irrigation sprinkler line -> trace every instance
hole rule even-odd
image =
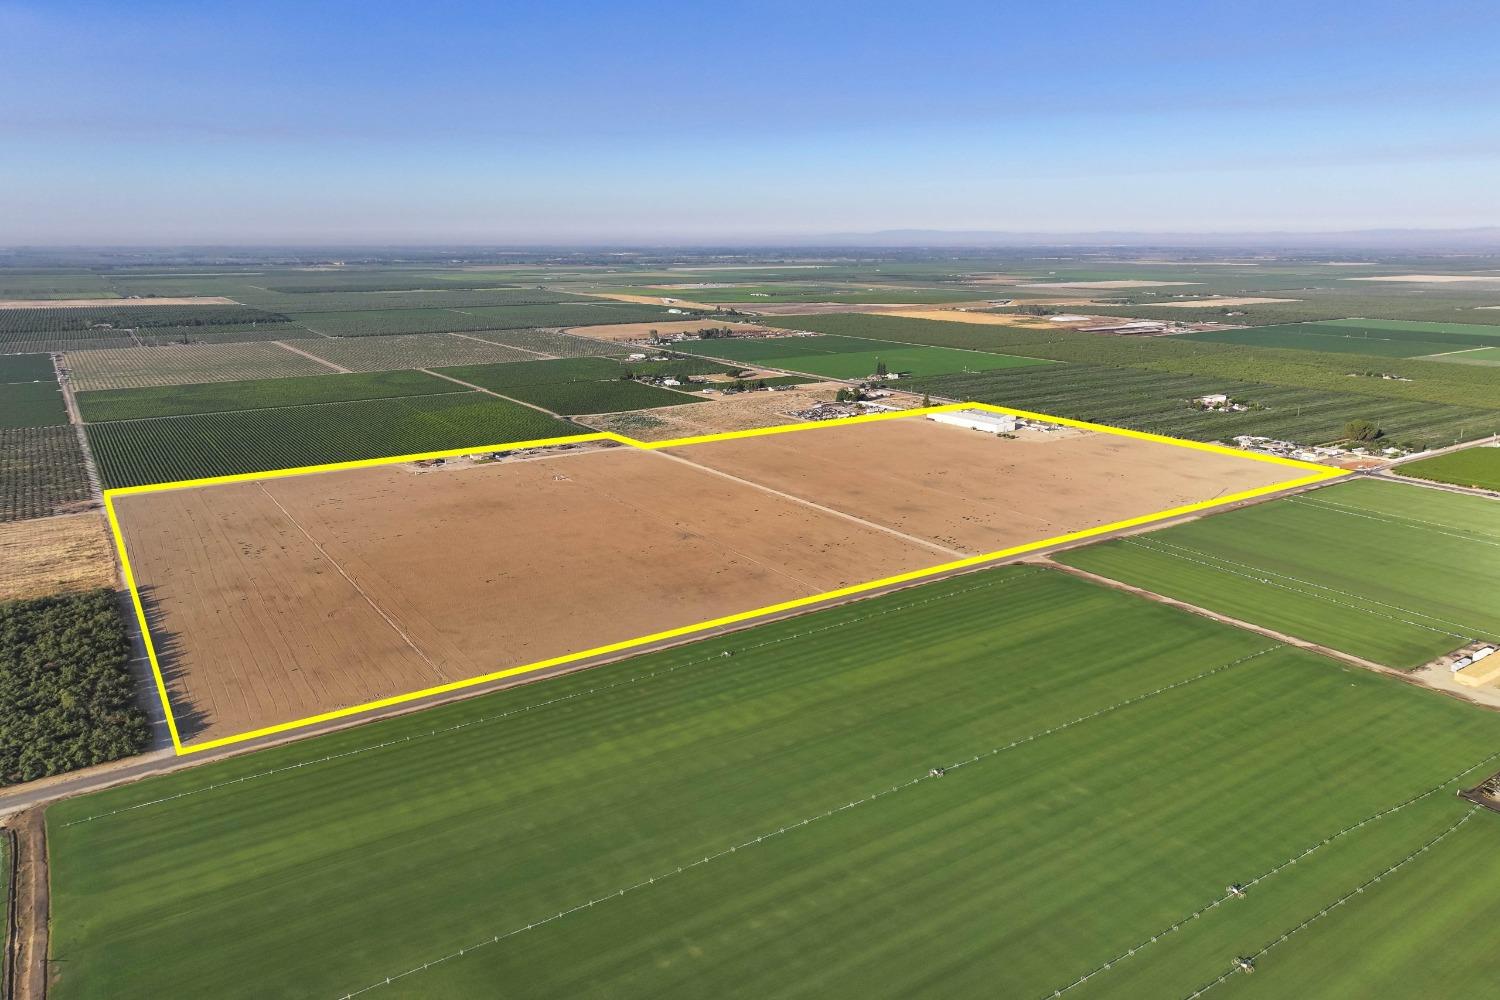
[[[1500,758],[1499,750],[1422,792],[1383,809],[1327,837],[1249,880],[1238,884],[1245,890],[1265,881],[1331,843],[1344,837],[1371,823],[1384,819],[1413,805],[1452,785],[1474,770],[1481,768]],[[1085,983],[1122,961],[1129,958],[1235,897],[1236,893],[1226,892],[1125,951],[1118,954],[1067,984],[1043,995],[1044,998],[1056,998]]]
[[[1469,534],[1460,534],[1454,531],[1441,531],[1438,527],[1455,528],[1453,525],[1397,515],[1393,517],[1382,517],[1368,508],[1354,508],[1325,501],[1310,501],[1289,497],[1289,502],[1320,507],[1353,516],[1425,530],[1471,542],[1500,546],[1500,541],[1491,540],[1495,537],[1482,530],[1461,528],[1457,529]],[[1371,511],[1368,513],[1361,513],[1357,511]],[[1420,528],[1423,524],[1431,527]],[[1472,535],[1483,536],[1477,538]]]
[[[1266,944],[1247,957],[1252,963],[1288,939],[1376,884],[1436,846],[1470,820],[1482,807],[1475,805],[1453,824],[1437,836],[1393,865],[1341,896],[1333,902]],[[1238,970],[1233,968],[1186,996],[1183,1000],[1195,1000],[1234,976]]]
[[[1446,625],[1458,628],[1471,629],[1469,625],[1448,620],[1398,605],[1366,597],[1286,574],[1267,570],[1253,564],[1240,562],[1187,546],[1169,542],[1154,536],[1144,547],[1162,546],[1203,557],[1209,560],[1250,570],[1315,588],[1321,590],[1399,611]]]
[[[339,1000],[349,1000],[460,957],[487,945],[495,944],[637,890],[648,887],[807,826],[949,774],[957,769],[995,757],[1010,750],[1187,685],[1206,679],[1285,646],[1278,643],[1199,673],[1132,697],[1050,728],[1032,733],[968,758],[931,771],[775,829],[685,864],[535,921],[491,936],[447,954],[342,995]]]
[[[1203,566],[1212,570],[1250,580],[1267,586],[1308,597],[1386,620],[1399,622],[1467,642],[1473,640],[1474,636],[1453,632],[1420,622],[1414,621],[1334,599],[1326,595],[1281,584],[1267,578],[1240,572],[1212,562],[1193,558],[1129,538],[1123,538],[1123,543],[1147,549],[1169,557]]]
[[[452,733],[634,685],[642,681],[673,674],[687,668],[722,659],[720,652],[631,677],[511,710],[334,754],[214,783],[194,789],[69,821],[59,825],[64,828],[171,802],[211,791],[246,783],[255,779],[277,775],[419,740]],[[737,652],[747,652],[811,636],[984,589],[1007,587],[1034,573],[1024,572],[1010,579],[990,580],[921,600],[895,606],[808,630],[750,645],[736,647]]]

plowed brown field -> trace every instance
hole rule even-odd
[[[1297,477],[1294,470],[1234,457],[1082,431],[1028,432],[1007,440],[913,417],[649,451],[626,447],[562,453],[458,469],[426,469],[397,465],[124,496],[114,501],[182,737],[188,743],[220,738],[644,636],[953,560]]]

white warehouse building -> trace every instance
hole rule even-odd
[[[1017,419],[1014,415],[975,410],[960,410],[949,412],[928,414],[927,419],[940,423],[996,434],[1015,432],[1017,426]]]

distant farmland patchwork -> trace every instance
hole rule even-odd
[[[1350,319],[1186,334],[1181,339],[1189,340],[1397,357],[1431,356],[1443,360],[1461,360],[1465,354],[1500,346],[1500,327],[1459,324]]]
[[[1425,959],[1455,927],[1453,908],[1421,905],[1396,922],[1365,919],[1437,879],[1448,884],[1500,843],[1495,816],[1468,814],[1451,791],[1494,759],[1500,724],[1491,714],[1195,617],[1043,570],[1001,569],[916,589],[60,803],[50,809],[54,954],[70,957],[50,992],[62,1000],[193,995],[418,997],[489,994],[497,983],[524,983],[528,997],[578,997],[606,982],[613,997],[968,995],[1185,996],[1308,918],[1316,921],[1235,985],[1281,984],[1313,954],[1341,956],[1315,966],[1340,978],[1297,982],[1297,995],[1321,997],[1377,974],[1362,956],[1389,945],[1378,988],[1412,996],[1431,982]],[[1485,949],[1452,949],[1439,974],[1461,996],[1489,976]],[[1395,865],[1382,883],[1320,921],[1319,912]],[[1226,895],[1234,882],[1253,883],[1244,901]]]
[[[1474,640],[1500,642],[1500,515],[1494,499],[1371,477],[1064,551],[1035,564],[978,570],[509,689],[55,802],[48,810],[49,994],[57,999],[206,996],[680,998],[1007,996],[1049,998],[1481,996],[1495,979],[1484,931],[1500,919],[1500,817],[1454,797],[1500,767],[1500,717],[1355,663],[1408,670]],[[766,385],[902,373],[889,387],[1206,441],[1261,434],[1309,445],[1343,440],[1351,422],[1374,426],[1370,449],[1440,447],[1500,431],[1500,276],[1485,262],[1176,261],[954,256],[750,264],[647,254],[500,264],[118,266],[1,273],[0,363],[0,523],[93,507],[82,433],[106,489],[588,434],[576,419],[653,439],[775,424],[832,393],[693,395],[639,379],[781,369]],[[1303,475],[1306,470],[1073,429],[982,435],[913,417],[783,433],[651,450],[601,444],[442,464],[411,463],[115,497],[176,723],[189,752],[443,686],[449,689],[611,643]],[[1500,491],[1500,448],[1480,447],[1393,467],[1398,475]],[[1085,334],[1048,320],[1072,311],[1244,327],[1146,337]],[[1234,627],[1105,585],[1134,585],[1277,634]],[[654,336],[765,326],[796,333],[665,342]],[[832,311],[886,303],[909,303],[911,316]],[[1192,402],[1217,392],[1247,408],[1214,413]],[[1343,658],[1296,649],[1286,638],[1320,643]],[[965,301],[985,312],[932,311]]]
[[[924,346],[893,345],[876,341],[836,336],[815,336],[760,339],[720,339],[674,343],[673,349],[680,352],[842,379],[859,379],[875,374],[882,363],[890,373],[906,372],[922,375],[1046,365],[1044,360],[999,354]]]

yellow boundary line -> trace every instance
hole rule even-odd
[[[887,587],[918,580],[1053,546],[1214,508],[1276,492],[1347,475],[1345,471],[1297,460],[994,405],[968,402],[651,442],[607,432],[453,449],[424,453],[104,490],[104,504],[175,752],[187,755],[352,716],[499,680]],[[1280,465],[1314,472],[1299,478],[957,560],[530,663],[187,746],[182,743],[113,502],[118,497],[468,455],[607,440],[646,450],[683,446],[910,417],[959,410],[979,410]]]

